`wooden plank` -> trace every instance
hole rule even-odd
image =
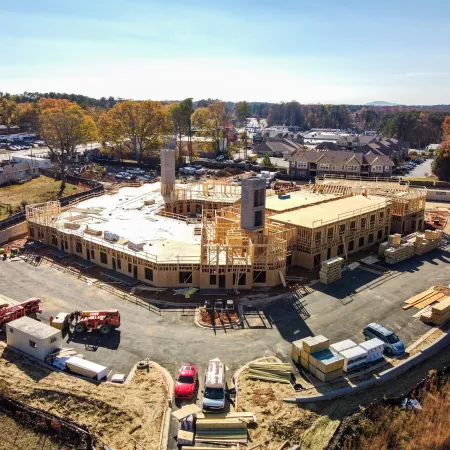
[[[280,269],[279,273],[281,281],[282,281],[283,287],[286,287],[287,286],[285,278],[281,270]]]
[[[416,302],[405,304],[403,307],[405,310],[415,306],[423,301],[427,300],[428,299],[436,294],[436,291],[431,292],[433,293],[428,294],[420,299],[415,301]]]
[[[403,303],[409,304],[414,303],[426,296],[434,292],[434,290],[435,289],[431,288],[418,294],[404,301],[406,302]]]
[[[436,294],[414,305],[415,308],[421,309],[434,303],[445,297],[445,294],[441,293],[436,293]]]
[[[198,412],[202,410],[195,404],[190,404],[192,405],[187,405],[180,409],[174,412],[172,412],[172,416],[176,418],[177,420],[181,420],[186,417],[190,415]]]

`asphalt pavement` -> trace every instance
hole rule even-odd
[[[431,167],[433,160],[434,159],[426,159],[423,164],[418,165],[410,172],[403,177],[408,178],[419,178],[426,177],[426,175],[424,174],[431,175],[432,173]]]

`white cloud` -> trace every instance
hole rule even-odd
[[[450,75],[450,73],[446,72],[414,72],[412,73],[407,73],[406,75],[407,77],[424,76],[435,76]]]

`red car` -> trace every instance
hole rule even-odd
[[[180,367],[176,380],[175,391],[175,398],[181,400],[193,400],[197,385],[198,381],[198,368],[194,365],[189,364],[185,364]]]

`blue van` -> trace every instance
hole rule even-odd
[[[366,340],[377,338],[381,339],[384,343],[384,350],[387,355],[402,355],[405,351],[405,345],[403,341],[399,339],[397,335],[391,330],[387,328],[376,323],[370,323],[362,330]]]

